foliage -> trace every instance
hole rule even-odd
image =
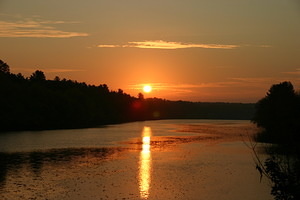
[[[145,99],[141,92],[137,97],[133,97],[125,93],[120,89],[117,91],[110,91],[106,84],[101,84],[97,86],[70,80],[63,79],[56,77],[52,80],[47,80],[45,75],[42,71],[36,70],[29,78],[25,78],[22,74],[14,74],[0,71],[0,131],[17,130],[32,130],[51,129],[72,128],[91,127],[101,125],[143,120],[164,119],[225,119],[249,119],[253,116],[254,104],[226,103],[210,103],[175,101],[171,101],[155,98],[151,98]]]
[[[257,168],[262,176],[263,173],[272,183],[272,188],[271,193],[275,198],[277,200],[292,200],[300,199],[300,150],[299,146],[300,138],[300,94],[295,92],[293,85],[289,82],[283,82],[272,86],[264,98],[257,102],[255,114],[252,121],[259,127],[261,127],[265,129],[256,135],[256,140],[260,142],[267,142],[272,144],[267,146],[266,151],[271,156],[264,161],[266,162],[261,162],[254,150],[254,153],[257,160]]]
[[[10,71],[9,66],[1,60],[0,61],[0,72],[7,73],[11,72]]]
[[[276,84],[272,86],[265,97],[256,103],[256,111],[254,117],[252,121],[260,127],[266,129],[260,134],[258,138],[264,139],[264,142],[299,142],[300,124],[300,96],[295,91],[292,84],[289,82],[281,82],[283,83]]]
[[[299,199],[300,197],[300,184],[299,169],[296,167],[299,167],[299,161],[294,158],[290,160],[290,157],[285,157],[281,155],[276,155],[278,156],[273,155],[265,161],[265,165],[266,173],[269,175],[271,180],[273,184],[272,188],[271,193],[275,198],[277,200],[286,200]]]
[[[295,146],[288,146],[280,144],[274,144],[265,146],[266,153],[270,156],[264,160],[264,162],[260,159],[255,149],[256,145],[252,144],[252,148],[256,164],[256,168],[259,172],[262,180],[263,176],[270,180],[271,186],[271,193],[276,200],[296,200],[300,199],[300,160],[299,147]]]
[[[33,81],[45,81],[46,79],[46,77],[42,71],[38,70],[37,70],[30,76],[30,80]]]

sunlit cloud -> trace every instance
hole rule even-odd
[[[123,47],[120,45],[99,45],[96,47],[105,48],[110,48]]]
[[[129,42],[130,45],[132,45],[137,48],[145,48],[164,49],[175,49],[194,48],[200,48],[219,49],[231,49],[236,48],[239,46],[237,45],[229,45],[211,44],[188,44],[177,42],[170,42],[159,40],[155,41],[151,41],[137,42]]]
[[[55,25],[61,24],[65,24],[76,23],[74,22],[57,21],[41,20],[36,18],[32,18],[30,19],[25,19],[19,20],[19,19],[12,21],[6,21],[0,20],[0,37],[11,37],[15,38],[19,37],[36,38],[65,38],[78,37],[87,36],[90,34],[77,32],[72,32],[60,30],[55,27]]]
[[[128,42],[128,44],[124,45],[107,45],[103,44],[97,46],[103,48],[121,48],[119,47],[128,48],[134,48],[153,49],[166,49],[170,50],[175,49],[197,48],[214,49],[234,49],[240,47],[239,45],[233,45],[213,44],[195,44],[187,43],[175,42],[171,42],[160,40],[156,40],[152,41],[132,42]]]

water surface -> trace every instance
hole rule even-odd
[[[251,150],[243,143],[248,141],[248,137],[256,131],[255,127],[248,121],[210,120],[162,120],[130,123],[99,128],[68,130],[34,131],[5,133],[0,135],[0,155],[1,159],[0,170],[0,199],[156,199],[226,199],[230,200],[239,199],[272,199],[268,182],[263,179],[261,183],[259,174],[255,169]]]

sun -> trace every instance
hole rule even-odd
[[[143,87],[143,91],[146,93],[150,93],[152,90],[152,86],[148,85],[146,85]]]

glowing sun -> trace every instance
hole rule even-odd
[[[150,85],[146,85],[143,87],[143,91],[147,93],[150,93],[152,91],[152,87]]]

